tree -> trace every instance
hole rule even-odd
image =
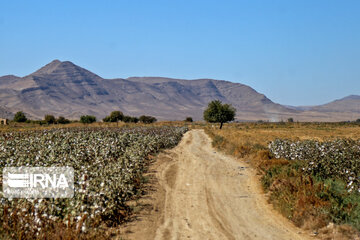
[[[124,116],[122,121],[126,123],[137,123],[139,120],[137,117],[125,116]]]
[[[110,116],[105,116],[107,117],[103,118],[103,122],[110,122]]]
[[[56,121],[57,123],[62,124],[66,124],[70,123],[70,120],[63,117],[64,116],[59,116],[57,120]]]
[[[105,122],[115,122],[122,121],[124,117],[124,114],[120,111],[112,111],[110,115],[105,117],[103,120]]]
[[[131,117],[131,122],[135,123],[139,122],[139,118],[135,117]]]
[[[112,112],[111,112],[110,116],[110,120],[111,122],[115,122],[122,121],[122,120],[124,116],[124,114],[120,111],[114,111]]]
[[[192,117],[186,117],[185,121],[188,122],[193,122],[193,121]]]
[[[293,123],[294,122],[293,118],[288,118],[288,120],[287,120],[289,123]]]
[[[156,122],[157,120],[155,117],[143,115],[139,117],[139,121],[143,123],[148,124]]]
[[[56,123],[56,120],[54,116],[52,115],[45,115],[44,120],[44,122],[48,124],[52,124]]]
[[[110,122],[110,116],[105,116],[107,117],[103,118],[103,122]]]
[[[80,117],[80,122],[85,124],[86,123],[91,123],[96,122],[96,117],[91,115],[84,115]]]
[[[22,111],[20,111],[16,113],[13,120],[16,122],[25,122],[27,121],[27,117],[25,115]]]
[[[131,116],[124,116],[122,121],[126,123],[132,122],[131,121]]]
[[[230,122],[228,121],[233,121],[235,118],[236,109],[229,104],[224,104],[219,100],[214,100],[209,103],[207,108],[204,112],[203,114],[204,116],[204,120],[211,123],[220,123],[220,129],[222,129],[223,123]]]

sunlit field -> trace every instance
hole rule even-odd
[[[36,237],[67,237],[71,239],[88,239],[109,238],[109,229],[126,221],[133,212],[127,202],[140,197],[145,179],[143,175],[146,171],[150,156],[165,148],[174,147],[187,129],[205,129],[213,141],[213,146],[226,153],[248,163],[258,170],[263,188],[268,195],[268,200],[281,213],[300,227],[314,231],[325,236],[331,222],[342,237],[351,238],[360,228],[359,184],[360,154],[360,124],[354,123],[226,123],[220,131],[219,125],[200,122],[169,121],[150,124],[132,123],[99,123],[85,124],[79,123],[42,125],[29,123],[11,123],[5,126],[0,126],[1,169],[6,166],[32,166],[69,165],[75,168],[75,195],[74,199],[33,201],[1,199],[3,204],[0,211],[3,223],[0,236],[12,238],[30,239]],[[101,197],[92,198],[83,196],[94,196],[100,193]],[[56,229],[60,229],[61,235],[57,235]]]
[[[269,192],[269,201],[286,217],[294,222],[297,226],[313,230],[319,234],[326,235],[329,231],[329,223],[336,223],[336,230],[342,237],[350,238],[356,235],[356,229],[360,231],[360,207],[358,203],[360,199],[359,189],[360,165],[360,125],[355,123],[235,123],[226,125],[222,130],[217,129],[215,125],[209,125],[204,128],[213,139],[214,147],[248,162],[258,169],[265,192]]]
[[[360,124],[352,123],[232,123],[224,125],[224,129],[221,130],[217,129],[219,125],[210,124],[206,127],[217,135],[226,137],[227,140],[237,145],[246,145],[246,143],[253,144],[260,144],[266,146],[267,143],[278,138],[285,138],[295,140],[304,140],[306,139],[321,140],[319,141],[337,138],[345,138],[360,139]]]
[[[61,125],[55,125],[51,127],[34,127],[21,125],[19,129],[27,131],[15,131],[8,129],[0,134],[0,172],[5,167],[44,167],[65,166],[74,168],[74,198],[24,199],[9,199],[1,195],[0,215],[2,220],[2,225],[0,229],[0,238],[21,239],[108,239],[108,228],[117,226],[127,220],[132,211],[127,202],[141,196],[144,179],[143,174],[146,170],[151,156],[163,149],[174,147],[180,140],[183,134],[187,131],[187,127],[155,126],[144,126],[110,127],[103,124],[92,124],[91,127],[78,127],[57,128]],[[20,126],[9,126],[15,128]]]

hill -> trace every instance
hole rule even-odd
[[[0,78],[0,105],[14,111],[22,109],[31,117],[41,118],[46,114],[62,115],[71,118],[76,118],[83,114],[91,114],[101,118],[110,112],[119,109],[127,114],[136,116],[144,114],[149,114],[163,120],[182,120],[189,115],[198,120],[202,119],[202,113],[208,102],[214,99],[233,104],[238,111],[238,118],[248,120],[255,119],[261,115],[270,117],[282,113],[292,113],[296,111],[275,103],[250,87],[239,83],[209,79],[186,80],[157,77],[134,77],[126,79],[104,79],[97,75],[68,61],[55,60],[33,73],[24,77],[6,76]]]
[[[211,100],[218,99],[226,103],[232,104],[237,110],[237,120],[244,121],[266,120],[273,121],[285,120],[290,117],[298,121],[333,121],[352,120],[360,117],[360,96],[350,96],[321,106],[301,107],[284,106],[273,102],[268,98],[247,85],[222,80],[206,79],[189,80],[158,77],[137,77],[110,79],[105,79],[68,61],[54,60],[33,73],[24,77],[9,75],[0,77],[0,117],[10,117],[17,111],[25,111],[29,118],[40,119],[46,114],[60,115],[71,119],[76,119],[85,114],[95,115],[100,120],[112,111],[120,110],[129,115],[137,116],[145,114],[154,116],[160,120],[182,120],[189,115],[196,120],[201,120],[203,111]]]
[[[340,99],[336,100],[326,104],[312,107],[310,110],[314,111],[325,112],[350,112],[356,114],[356,113],[360,115],[360,96],[356,95],[351,95]]]

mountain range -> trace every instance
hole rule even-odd
[[[68,61],[55,60],[29,75],[21,77],[11,75],[0,77],[0,117],[12,118],[13,114],[18,111],[24,111],[29,118],[42,119],[45,114],[59,115],[72,119],[76,119],[85,114],[95,115],[98,119],[102,119],[112,111],[119,110],[130,116],[151,115],[160,120],[182,120],[189,115],[196,120],[201,120],[203,111],[211,100],[217,99],[233,105],[237,110],[237,121],[254,121],[259,120],[280,121],[291,117],[296,121],[337,121],[352,120],[360,118],[360,96],[352,95],[320,106],[300,107],[286,106],[275,103],[265,96],[246,85],[222,80],[206,79],[187,80],[158,77],[137,77],[109,79],[105,79]]]

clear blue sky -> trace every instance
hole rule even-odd
[[[311,105],[324,103],[351,94],[360,94],[360,0],[309,0],[225,1],[170,0],[86,1],[75,0],[71,1],[11,1],[1,0],[0,5],[0,76],[10,74],[21,76],[29,74],[54,59],[71,61],[105,78],[140,76],[159,76],[190,79],[203,78],[213,78],[243,83],[266,95],[275,102],[292,105]]]

